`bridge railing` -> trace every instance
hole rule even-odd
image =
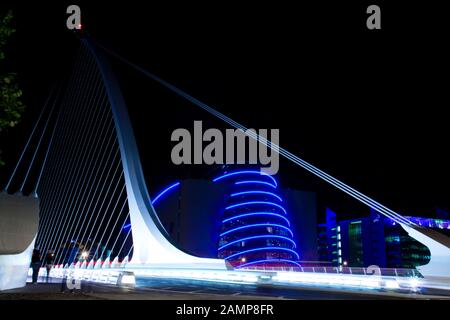
[[[317,273],[340,274],[368,275],[373,275],[375,270],[361,267],[325,267],[321,266],[311,267],[307,267],[250,267],[240,268],[241,270],[264,271],[274,271],[272,272],[281,271],[299,272],[312,273]],[[415,269],[401,268],[379,268],[380,272],[382,276],[407,277],[422,277],[419,271]]]

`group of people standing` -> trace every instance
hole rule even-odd
[[[33,251],[31,263],[32,273],[32,282],[33,284],[37,283],[40,268],[43,264],[45,267],[47,272],[46,277],[46,281],[48,284],[50,272],[53,266],[54,262],[54,254],[52,251],[48,251],[43,261],[40,253],[38,249],[34,249]]]

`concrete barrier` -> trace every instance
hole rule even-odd
[[[11,195],[2,192],[0,195],[0,290],[4,290],[21,287],[25,286],[38,227],[39,217],[39,201],[37,198],[24,196],[19,194]]]

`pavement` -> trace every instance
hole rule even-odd
[[[449,299],[449,296],[424,294],[419,293],[399,294],[387,292],[368,292],[360,290],[337,290],[332,288],[253,285],[254,284],[239,284],[194,280],[149,278],[137,278],[135,287],[129,288],[123,288],[113,285],[88,282],[81,282],[81,289],[69,290],[62,280],[54,278],[49,283],[45,283],[45,279],[40,279],[37,284],[28,283],[25,287],[0,292],[0,300],[259,300],[290,299],[313,300],[378,300],[421,299]]]

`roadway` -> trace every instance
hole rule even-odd
[[[249,297],[253,299],[311,299],[315,300],[332,299],[346,300],[389,299],[428,299],[432,298],[445,299],[450,298],[450,296],[444,296],[443,291],[411,292],[406,292],[402,293],[379,290],[347,289],[315,286],[273,285],[238,284],[196,280],[176,279],[146,278],[136,278],[136,286],[133,290],[137,292],[148,292],[173,293],[185,295],[187,299],[203,299],[207,298],[214,299],[233,299],[241,297]]]
[[[80,290],[69,291],[62,283],[60,279],[53,278],[50,283],[27,284],[27,287],[0,292],[0,299],[51,300],[65,299],[84,300],[100,299],[111,300],[151,300],[156,299],[211,300],[271,299],[334,300],[401,299],[448,299],[450,296],[436,296],[437,292],[426,292],[426,295],[417,293],[401,294],[382,291],[370,291],[358,289],[350,290],[337,290],[332,288],[320,287],[279,286],[263,285],[226,283],[196,280],[149,278],[137,278],[135,288],[122,288],[112,285],[82,281]]]

